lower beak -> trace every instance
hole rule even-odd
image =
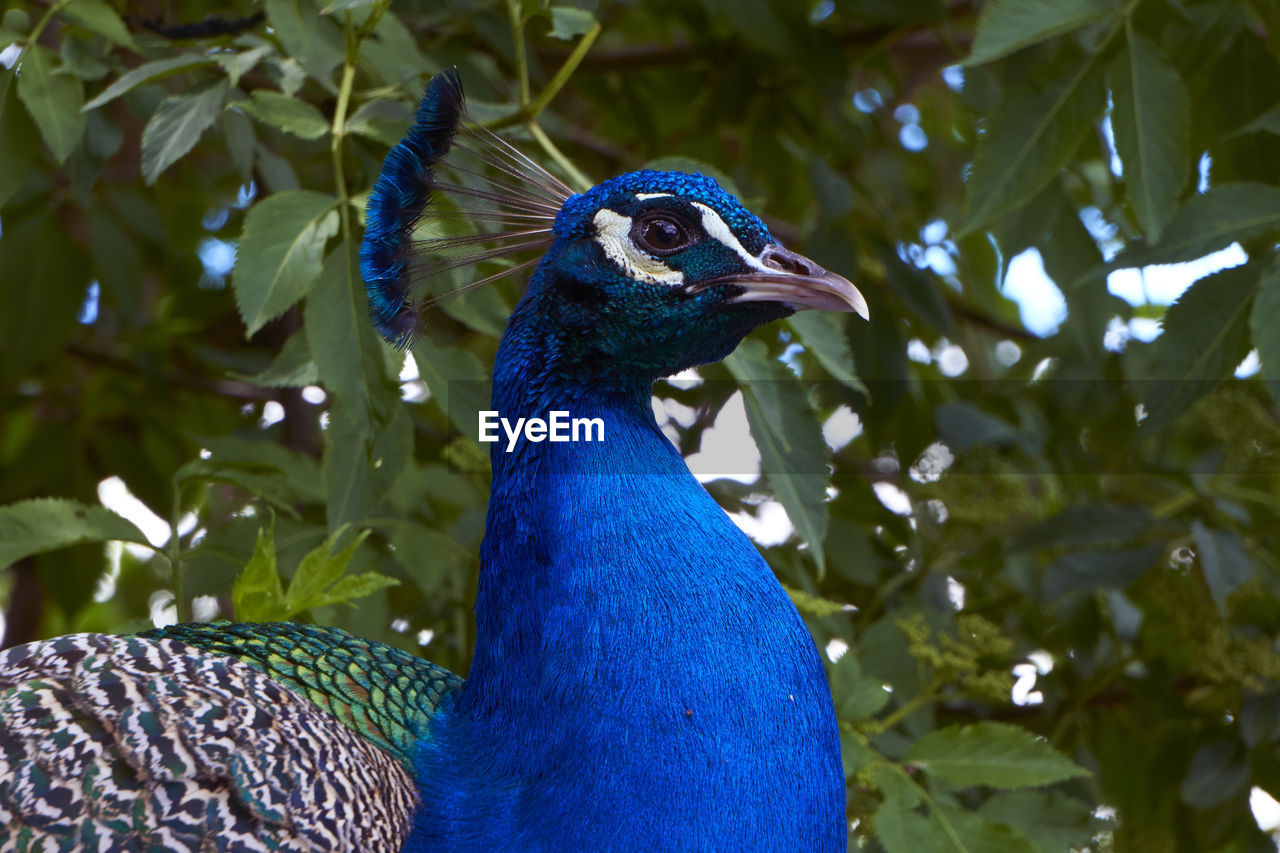
[[[767,270],[754,270],[722,280],[743,288],[744,292],[728,301],[735,303],[758,301],[779,302],[795,310],[814,309],[855,312],[865,320],[869,320],[869,311],[865,298],[850,281],[837,274],[827,271],[808,258],[779,246],[767,246],[758,259]]]

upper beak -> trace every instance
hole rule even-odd
[[[808,258],[779,246],[767,246],[758,260],[772,271],[755,270],[724,279],[745,289],[744,293],[732,299],[731,303],[758,301],[780,302],[795,310],[810,308],[840,311],[854,311],[865,320],[869,320],[869,311],[865,298],[850,281],[837,274],[827,271]]]

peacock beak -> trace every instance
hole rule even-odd
[[[854,311],[865,320],[869,320],[869,312],[866,300],[852,283],[840,275],[827,271],[808,258],[779,246],[773,245],[766,247],[758,258],[761,268],[730,277],[728,281],[744,289],[743,293],[731,299],[730,303],[757,301],[780,302],[795,310],[811,308],[838,311]]]

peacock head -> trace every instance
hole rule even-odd
[[[467,119],[457,71],[447,71],[431,80],[419,108],[416,124],[388,156],[370,198],[361,262],[375,326],[388,340],[404,345],[417,331],[425,300],[412,299],[414,283],[446,270],[497,260],[506,266],[469,286],[536,266],[529,285],[509,324],[505,346],[528,361],[553,362],[558,375],[575,378],[650,379],[725,357],[753,328],[801,309],[816,308],[869,314],[864,298],[848,280],[779,245],[762,221],[712,179],[700,174],[647,170],[623,174],[578,194],[504,140]],[[416,236],[423,224],[430,224],[438,234],[423,241]],[[471,233],[448,230],[460,224]]]
[[[652,378],[725,357],[754,327],[808,307],[868,314],[865,299],[848,280],[779,245],[759,218],[710,178],[700,174],[645,170],[618,176],[564,202],[553,224],[556,238],[532,280],[526,300],[536,307],[541,333],[554,339],[564,364]]]

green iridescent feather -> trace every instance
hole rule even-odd
[[[183,624],[148,632],[142,636],[172,638],[207,651],[227,654],[250,664],[327,711],[352,730],[394,755],[409,770],[413,744],[426,736],[429,720],[442,701],[462,685],[463,680],[449,671],[394,647],[362,639],[339,629],[292,623],[223,623]]]

